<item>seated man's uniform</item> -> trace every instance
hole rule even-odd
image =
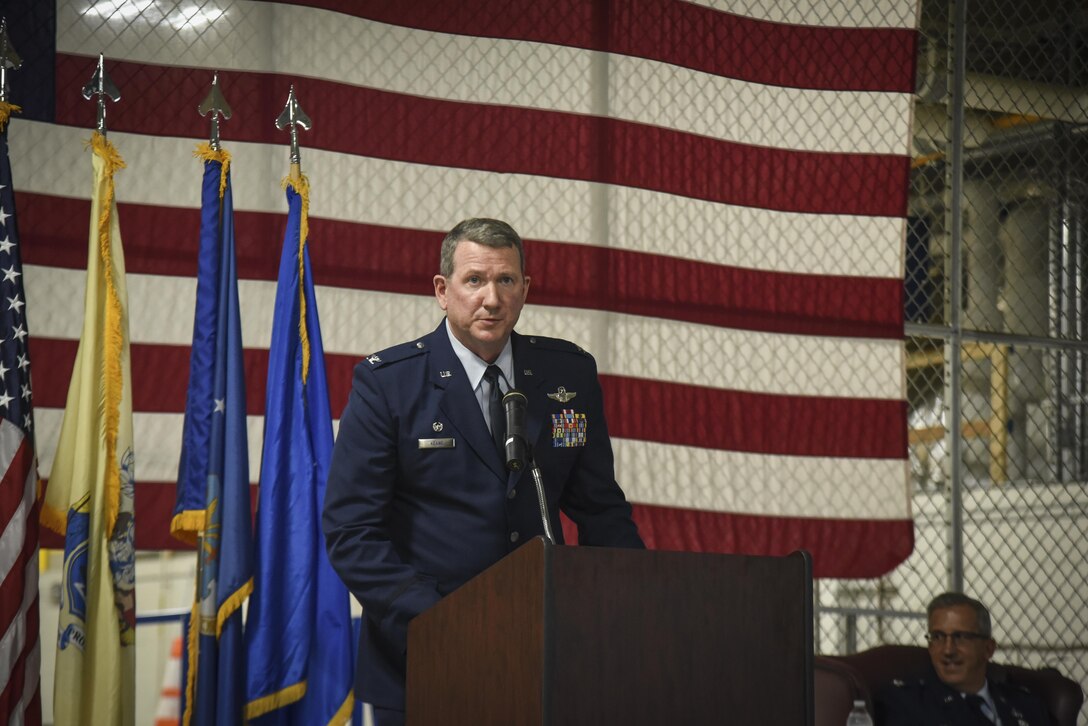
[[[967,696],[943,683],[934,671],[924,677],[906,681],[898,679],[877,695],[876,704],[877,725],[888,726],[992,726],[995,722],[978,712]],[[988,679],[986,685],[1002,726],[1053,726],[1053,722],[1039,698],[1025,688]]]

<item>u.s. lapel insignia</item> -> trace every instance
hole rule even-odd
[[[533,369],[523,369],[523,375],[526,376],[531,376],[533,375],[532,370]]]
[[[376,354],[374,354],[367,357],[366,360],[368,362],[372,365],[381,362],[381,358]]]
[[[563,409],[560,413],[552,414],[552,439],[554,448],[584,447],[586,442],[587,423],[585,413],[578,413],[571,409]]]
[[[567,403],[577,396],[577,392],[568,392],[563,386],[559,386],[556,392],[547,394],[548,398],[561,403]]]
[[[433,422],[432,427],[433,431],[437,433],[443,431],[444,425],[440,422]]]
[[[443,378],[450,378],[452,374],[450,370],[444,370],[439,372],[440,377]]]

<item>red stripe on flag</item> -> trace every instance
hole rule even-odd
[[[648,125],[599,117],[508,106],[448,101],[355,87],[311,77],[300,87],[310,116],[324,120],[307,133],[307,146],[336,152],[421,164],[608,183],[657,191],[715,202],[795,212],[901,217],[906,209],[910,160],[908,156],[811,152],[745,145]],[[197,131],[191,112],[207,93],[207,76],[188,68],[113,62],[109,71],[116,84],[129,90],[124,113],[111,118],[110,131],[186,137]],[[97,59],[57,54],[56,122],[90,128],[96,123],[94,105],[61,90],[80,86],[93,72]],[[241,72],[225,74],[222,80],[230,85],[234,113],[241,118],[267,118],[274,97],[282,100],[294,78]],[[222,140],[282,144],[282,134],[271,124],[223,125]]]
[[[906,431],[902,424],[906,414],[906,402],[897,400],[788,396],[715,389],[654,380],[644,380],[601,375],[608,425],[611,436],[668,444],[745,452],[792,456],[905,459],[907,450]]]
[[[530,303],[594,309],[733,328],[792,334],[899,339],[903,336],[902,280],[894,279],[770,272],[694,261],[660,255],[555,242],[526,241],[526,258],[534,281]],[[429,281],[437,268],[440,233],[311,218],[310,253],[318,285],[430,296],[434,293]],[[198,248],[199,210],[134,204],[118,204],[128,273],[195,276]],[[25,263],[84,269],[87,251],[84,236],[90,201],[26,193],[20,194],[20,216],[25,227]],[[235,211],[236,247],[240,279],[274,280],[277,273],[275,257],[267,254],[269,240],[282,237],[284,220],[280,214]]]
[[[848,28],[791,25],[760,20],[674,0],[629,0],[619,3],[596,0],[508,0],[499,12],[485,0],[414,0],[410,3],[383,0],[293,0],[291,4],[322,8],[390,24],[440,32],[541,42],[648,58],[719,75],[760,83],[803,88],[868,91],[884,90],[908,93],[912,91],[916,36],[913,30],[888,28]]]
[[[633,504],[634,516],[644,541],[651,549],[771,555],[783,555],[803,547],[813,555],[815,577],[876,577],[888,572],[909,555],[913,547],[913,523],[909,520],[856,520],[761,516]],[[175,501],[175,484],[171,482],[143,482],[136,485],[137,522],[170,522]],[[144,550],[188,550],[193,548],[173,539],[165,527],[137,527],[137,548]],[[63,548],[63,539],[43,529],[42,547]],[[565,526],[564,534],[572,544],[577,536]],[[251,491],[255,507],[257,487],[253,485]]]
[[[813,557],[814,577],[832,577],[869,578],[884,575],[909,556],[913,549],[914,529],[912,520],[852,520],[750,515],[633,504],[633,515],[646,546],[658,550],[782,556],[800,549],[807,549]],[[577,541],[577,530],[572,521],[563,517],[564,537],[569,544]]]
[[[35,521],[33,529],[36,531],[31,532],[32,527],[27,526],[26,536],[21,544],[21,550],[0,585],[0,637],[8,633],[9,629],[19,616],[23,601],[24,592],[27,585],[26,572],[27,563],[33,559],[37,542],[37,526]],[[22,481],[18,485],[19,490],[23,488],[25,480],[25,473]],[[31,516],[29,512],[23,516]],[[27,525],[33,524],[28,520]],[[5,479],[4,486],[8,485]]]
[[[173,512],[176,502],[176,482],[137,482],[135,486],[135,496],[136,548],[142,550],[194,550],[194,546],[179,541],[171,535],[169,525],[173,518]],[[64,550],[64,537],[46,529],[41,529],[41,548]],[[252,483],[250,488],[251,502],[251,515],[256,512],[258,489],[257,483]]]
[[[133,371],[154,371],[155,375],[133,375],[132,380],[133,411],[147,413],[185,413],[191,346],[179,346],[135,343],[130,345],[130,364]],[[36,384],[35,405],[41,408],[64,408],[66,400],[66,383],[70,378],[78,348],[78,340],[60,339],[36,336],[33,341]],[[264,349],[245,349],[244,363],[247,386],[247,415],[264,415],[264,388],[267,377],[268,351]],[[330,381],[330,399],[346,403],[350,388],[352,371],[358,359],[352,356],[326,356],[326,368]]]
[[[913,549],[914,529],[912,520],[850,520],[763,516],[641,505],[635,504],[634,516],[647,547],[665,550],[720,552],[782,556],[802,547],[812,553],[814,577],[843,577],[860,578],[877,577],[887,573],[909,556]]]
[[[22,697],[26,688],[27,662],[33,650],[37,645],[40,626],[39,615],[39,598],[35,597],[31,603],[25,617],[26,638],[23,647],[12,664],[11,674],[7,683],[0,693],[0,714],[6,716],[13,715],[15,707]],[[24,706],[22,719],[11,718],[10,723],[22,723],[27,726],[41,723],[40,689],[40,677],[38,672],[33,672],[29,675],[38,685],[33,697]]]
[[[25,436],[16,425],[4,426],[3,437],[19,440],[13,447],[14,451],[0,481],[0,529],[6,530],[11,522],[24,498],[26,481],[33,462],[33,453]],[[5,442],[5,446],[11,446],[14,442]],[[28,516],[25,511],[21,516]]]
[[[6,685],[0,693],[0,714],[10,715],[23,695],[27,675],[26,662],[30,653],[38,646],[39,634],[38,592],[33,592],[27,610],[22,610],[27,587],[27,567],[37,567],[36,558],[39,532],[37,503],[32,504],[29,509],[15,515],[25,496],[27,483],[34,461],[33,451],[28,440],[20,435],[19,445],[0,482],[0,516],[5,530],[12,524],[14,516],[20,516],[25,529],[20,551],[0,585],[0,635],[13,644],[13,628],[23,628],[23,643],[14,661],[0,666],[6,668],[10,665]],[[24,706],[25,723],[40,723],[40,696],[37,696]],[[39,675],[35,672],[30,676],[37,681]]]
[[[772,455],[899,459],[906,457],[905,402],[898,400],[775,395],[720,389],[602,374],[607,419],[612,436],[660,443]],[[133,376],[133,404],[136,412],[184,413],[189,363],[189,346],[131,345],[131,368],[138,371],[156,371],[156,376]],[[64,403],[65,382],[74,362],[78,341],[37,337],[33,341],[38,382],[36,403],[39,407],[62,408]],[[332,415],[337,416],[346,404],[357,356],[325,354]],[[247,385],[247,411],[251,416],[264,414],[264,385],[267,375],[267,350],[246,349],[244,353]]]

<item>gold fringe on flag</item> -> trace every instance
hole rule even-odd
[[[207,161],[219,161],[221,165],[219,192],[219,199],[222,200],[225,192],[227,178],[231,162],[231,154],[224,149],[214,150],[208,142],[203,142],[197,146],[194,152],[194,157]]]
[[[304,680],[293,684],[277,692],[247,703],[245,709],[246,720],[253,720],[270,712],[301,700],[305,695],[308,683]]]
[[[106,190],[101,206],[97,227],[100,260],[103,266],[106,291],[103,338],[104,348],[102,391],[102,402],[105,427],[106,460],[107,470],[106,533],[113,533],[117,517],[120,497],[120,468],[116,453],[117,436],[123,383],[121,366],[124,338],[122,331],[122,308],[114,277],[115,271],[110,230],[111,216],[115,190],[113,177],[116,171],[125,167],[125,163],[116,149],[105,136],[95,131],[88,145],[104,162]]]
[[[186,671],[185,696],[185,709],[181,715],[182,726],[191,726],[195,703],[195,686],[197,670],[198,654],[200,603],[197,599],[193,604],[190,616],[187,647],[188,655],[188,667]],[[197,585],[199,589],[199,580]]]
[[[12,113],[21,111],[21,107],[7,102],[0,101],[0,132],[3,132]]]
[[[298,282],[300,303],[299,330],[302,352],[301,378],[304,385],[307,381],[310,355],[309,337],[306,325],[306,304],[304,278],[304,252],[308,237],[308,224],[309,188],[308,178],[304,174],[300,174],[296,180],[289,177],[283,179],[282,186],[285,191],[289,185],[301,196],[301,213],[298,258],[299,273]]]

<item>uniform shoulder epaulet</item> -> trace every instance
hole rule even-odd
[[[892,679],[890,683],[893,688],[898,689],[909,689],[924,688],[927,683],[925,677],[903,679],[897,677]]]
[[[420,339],[399,344],[364,357],[363,362],[368,364],[373,368],[379,368],[423,354],[427,348]]]
[[[551,350],[576,354],[588,357],[592,355],[579,346],[567,340],[536,335],[524,337],[525,341],[530,345],[540,349]]]

